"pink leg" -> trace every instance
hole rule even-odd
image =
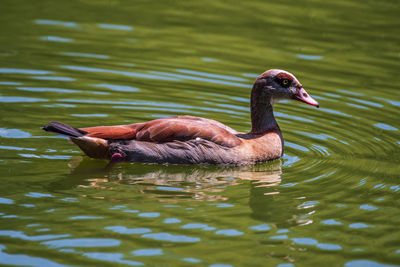
[[[122,154],[118,153],[114,153],[111,157],[110,162],[119,162],[124,161],[124,158]]]
[[[111,156],[110,161],[106,167],[106,169],[108,169],[112,168],[115,164],[119,162],[123,162],[124,160],[124,156],[120,153],[115,153]]]

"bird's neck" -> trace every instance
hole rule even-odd
[[[273,107],[271,97],[265,96],[260,98],[260,94],[257,92],[257,88],[253,88],[252,92],[251,101],[251,116],[252,128],[251,133],[256,134],[263,134],[274,131],[281,132],[273,114]]]

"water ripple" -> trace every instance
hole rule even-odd
[[[88,252],[83,254],[85,256],[92,259],[105,261],[115,263],[123,264],[133,266],[140,266],[144,265],[142,262],[123,259],[124,255],[120,253],[115,253],[95,252]]]
[[[78,216],[72,216],[67,219],[74,220],[93,220],[102,219],[105,217],[99,216],[93,216],[85,215],[82,215]]]
[[[51,247],[56,248],[63,248],[80,247],[78,248],[87,247],[112,247],[119,246],[121,242],[121,241],[115,239],[105,238],[72,238],[70,239],[65,239],[53,240],[41,242],[41,244]]]
[[[218,235],[233,236],[237,236],[242,235],[245,233],[234,229],[221,229],[223,230],[219,230],[214,233]]]
[[[130,252],[135,256],[152,256],[163,255],[163,250],[161,249],[140,249]]]
[[[0,128],[0,136],[4,138],[27,138],[31,137],[31,134],[27,132],[17,129],[12,129]],[[14,150],[36,150],[34,149],[29,149],[17,148]]]
[[[110,84],[95,84],[92,86],[106,88],[114,91],[125,92],[137,92],[141,89],[135,87],[127,86],[118,85]]]
[[[0,68],[0,73],[7,74],[21,74],[38,75],[42,75],[53,74],[53,72],[51,71],[36,70],[26,69],[20,69],[4,68]]]
[[[71,116],[78,117],[108,117],[108,114],[71,114]]]
[[[160,216],[160,213],[156,212],[145,212],[143,213],[139,213],[138,215],[139,217],[150,218],[155,218]]]
[[[319,243],[315,246],[319,248],[319,249],[333,251],[338,250],[342,250],[342,246],[341,246],[337,244],[331,244],[323,243]]]
[[[62,52],[59,54],[63,55],[75,57],[84,57],[89,58],[104,59],[108,59],[111,57],[107,55],[97,54],[86,53],[72,52]]]
[[[128,228],[124,226],[107,226],[109,227],[105,227],[105,229],[110,230],[117,233],[124,234],[143,234],[151,232],[151,230],[147,228]]]
[[[179,243],[188,243],[199,242],[201,239],[197,237],[191,237],[183,235],[175,235],[168,233],[149,233],[151,234],[146,234],[142,235],[143,238],[147,238],[162,241],[174,242]]]
[[[314,245],[318,244],[318,241],[312,238],[292,238],[292,241],[297,244],[302,245]]]
[[[386,130],[395,131],[396,131],[400,130],[390,125],[383,123],[377,123],[373,125],[375,126],[375,127]]]
[[[250,229],[258,231],[268,231],[272,228],[267,224],[263,224],[259,225],[251,226],[248,228]]]
[[[17,87],[18,90],[28,91],[35,92],[49,92],[66,93],[80,93],[83,91],[70,89],[52,88],[34,87]]]
[[[50,198],[55,197],[52,194],[42,193],[35,192],[31,192],[27,194],[25,194],[25,196],[33,198],[37,198],[52,197]]]
[[[68,22],[55,20],[37,19],[35,21],[36,24],[49,25],[59,26],[70,27],[74,27],[72,28],[78,27],[78,24],[75,22]]]
[[[195,258],[191,258],[188,257],[181,259],[186,262],[195,263],[199,263],[202,261],[200,260]]]
[[[344,264],[345,267],[394,267],[398,265],[394,265],[384,264],[369,260],[351,260],[353,261],[349,261]]]
[[[33,241],[39,241],[51,239],[63,238],[71,236],[70,234],[66,234],[52,235],[51,234],[45,235],[29,236],[25,234],[21,231],[5,230],[0,230],[0,236],[5,236],[7,237],[19,239]]]
[[[201,229],[207,231],[211,231],[216,229],[215,227],[211,227],[206,224],[198,223],[191,223],[183,225],[180,227],[183,229]]]
[[[150,71],[150,73],[176,78],[180,80],[185,80],[198,81],[211,83],[216,84],[220,84],[234,86],[249,88],[249,85],[247,84],[238,83],[229,81],[220,80],[194,76],[188,75],[177,74],[166,72],[154,71]]]
[[[30,78],[38,80],[59,81],[76,81],[76,79],[75,78],[65,77],[48,76],[33,76]]]
[[[69,43],[74,41],[74,40],[70,38],[66,38],[57,36],[43,36],[39,38],[41,39],[39,40],[47,41],[56,42]]]
[[[13,204],[15,203],[14,200],[2,197],[0,197],[0,204]]]
[[[371,211],[379,210],[377,209],[379,208],[368,204],[362,204],[364,205],[360,205],[360,209]]]
[[[189,70],[181,69],[177,69],[176,71],[187,74],[195,75],[200,76],[212,78],[222,79],[235,81],[246,82],[249,80],[238,77],[226,75],[216,74],[204,72]]]
[[[36,158],[53,159],[70,159],[71,157],[72,156],[55,155],[40,155],[32,154],[20,153],[19,156],[27,158]]]
[[[0,96],[0,102],[7,103],[12,103],[27,102],[25,103],[32,102],[44,102],[49,101],[48,99],[36,98],[30,97],[26,97],[8,96]]]
[[[163,80],[174,81],[178,81],[180,80],[175,78],[169,77],[167,77],[159,75],[153,75],[141,73],[130,72],[126,71],[122,71],[106,69],[95,68],[91,67],[73,66],[60,66],[60,68],[79,71],[90,72],[109,73],[121,75],[131,77],[144,78],[148,79]]]
[[[98,24],[99,27],[105,29],[120,30],[125,31],[129,31],[133,30],[133,27],[132,26],[122,25],[110,24],[106,24],[100,23],[102,24]]]
[[[163,223],[167,224],[171,224],[180,223],[181,221],[180,219],[174,218],[167,218],[165,219],[164,219]]]
[[[349,225],[349,229],[350,228],[356,229],[369,228],[374,226],[363,223],[353,223]]]
[[[14,82],[0,81],[0,85],[13,85],[18,86],[16,85],[20,85],[23,83],[18,82]]]
[[[302,54],[298,54],[295,56],[302,59],[313,60],[320,60],[324,58],[323,56],[315,55],[308,55]]]
[[[7,248],[6,247],[0,244],[0,264],[3,264],[9,266],[35,266],[40,267],[44,266],[49,267],[65,267],[69,265],[66,265],[60,264],[51,260],[39,257],[35,257],[21,254],[9,254],[3,251]]]

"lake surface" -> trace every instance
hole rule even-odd
[[[0,4],[0,227],[0,264],[12,266],[214,266],[341,266],[400,266],[400,74],[399,1],[212,1],[132,1],[120,0],[98,1],[19,1],[3,0]],[[259,165],[243,167],[153,165],[124,163],[104,171],[105,161],[89,159],[65,138],[43,132],[39,127],[50,121],[60,121],[77,127],[124,124],[183,114],[216,119],[240,131],[250,130],[249,95],[252,84],[257,75],[270,68],[282,68],[295,74],[305,88],[320,104],[320,110],[294,101],[275,104],[275,112],[285,139],[285,153],[282,159]]]

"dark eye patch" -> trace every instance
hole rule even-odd
[[[276,81],[279,85],[285,88],[287,88],[291,85],[292,81],[290,79],[282,78],[278,78]]]

